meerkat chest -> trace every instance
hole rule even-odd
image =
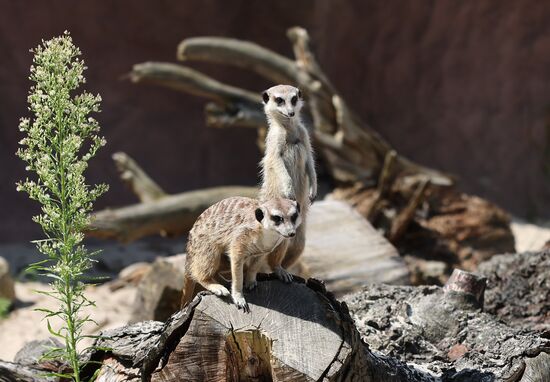
[[[295,168],[304,168],[306,163],[307,158],[307,154],[304,145],[299,141],[295,142],[291,142],[284,146],[284,150],[280,153],[284,161],[287,166],[291,166]]]
[[[256,241],[253,246],[251,256],[257,256],[264,255],[271,252],[283,239],[280,234],[271,230],[262,230],[261,234],[258,237]]]

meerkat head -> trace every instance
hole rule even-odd
[[[256,218],[262,225],[264,229],[278,232],[282,237],[289,238],[295,236],[297,227],[301,224],[302,221],[300,211],[300,206],[298,202],[289,199],[275,198],[261,203],[259,207],[255,211]]]
[[[299,117],[299,114],[303,104],[302,94],[298,88],[288,85],[278,85],[268,89],[262,93],[262,96],[264,104],[264,109],[267,116],[283,121]]]

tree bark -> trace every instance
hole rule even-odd
[[[443,381],[543,381],[550,379],[550,368],[539,368],[540,364],[549,359],[550,341],[533,332],[508,326],[494,316],[482,311],[484,278],[461,271],[451,278],[445,287],[398,287],[371,284],[360,292],[345,298],[363,339],[371,349],[429,369],[441,376]]]
[[[151,321],[107,332],[97,344],[112,351],[94,353],[94,359],[105,362],[97,380],[135,381],[138,368],[144,381],[255,381],[259,380],[282,381],[392,381],[444,382],[459,381],[543,381],[550,377],[550,369],[544,367],[549,358],[550,341],[535,334],[509,327],[481,310],[480,303],[471,292],[456,288],[424,287],[420,288],[373,285],[347,299],[352,312],[350,317],[347,304],[337,302],[320,281],[298,279],[291,285],[283,284],[269,275],[262,275],[258,288],[245,294],[252,311],[248,314],[238,310],[230,301],[204,292],[199,294],[187,308],[175,314],[164,324]],[[482,279],[471,276],[473,283],[483,283]]]

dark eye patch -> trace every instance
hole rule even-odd
[[[293,223],[295,223],[298,217],[298,212],[294,213],[291,217],[292,224]]]
[[[279,105],[285,104],[284,103],[284,99],[280,97],[276,97],[275,100],[275,102]]]
[[[296,105],[297,101],[297,96],[293,96],[291,99],[291,103],[292,105]]]
[[[280,216],[276,215],[272,215],[271,218],[271,220],[276,224],[274,225],[279,225],[283,220],[284,219]]]

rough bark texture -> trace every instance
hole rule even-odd
[[[416,364],[441,376],[444,381],[538,381],[544,381],[550,379],[550,368],[538,369],[538,365],[549,359],[550,345],[549,341],[528,330],[509,327],[488,313],[482,312],[480,304],[473,295],[450,291],[435,286],[417,287],[404,287],[380,285],[369,285],[361,292],[349,296],[345,299],[363,339],[373,351],[379,351],[386,355]]]
[[[474,296],[483,284],[484,279],[461,272],[445,287],[402,287],[374,284],[338,303],[319,281],[297,279],[290,285],[282,283],[271,276],[262,276],[257,289],[245,294],[252,310],[248,314],[238,310],[230,301],[207,293],[200,293],[187,308],[174,314],[166,323],[148,321],[105,332],[95,344],[102,349],[90,354],[90,360],[103,363],[99,371],[98,381],[236,381],[259,380],[287,381],[439,382],[547,381],[550,377],[550,341],[531,331],[511,327],[481,310],[481,299]],[[1,363],[0,374],[5,380],[42,380],[29,375],[29,365]],[[96,363],[88,363],[87,376],[100,366]],[[20,357],[21,362],[28,357]]]
[[[510,327],[481,310],[481,302],[465,291],[478,290],[484,279],[463,274],[445,289],[437,287],[396,287],[384,285],[370,285],[360,292],[345,299],[347,303],[338,303],[319,281],[312,280],[286,285],[268,277],[260,282],[257,290],[245,294],[252,310],[249,314],[242,313],[230,302],[207,293],[200,293],[188,308],[175,314],[164,324],[153,322],[141,323],[107,333],[99,345],[115,350],[105,353],[97,353],[94,358],[106,360],[100,374],[118,381],[135,381],[137,368],[145,380],[160,381],[236,381],[240,380],[307,381],[404,381],[433,382],[546,381],[550,376],[550,371],[546,366],[549,359],[550,341],[528,331]]]
[[[488,283],[485,295],[485,310],[501,318],[511,325],[520,328],[528,328],[543,332],[550,336],[550,249],[539,252],[529,252],[518,254],[509,254],[496,256],[478,266],[478,272],[486,277]]]

